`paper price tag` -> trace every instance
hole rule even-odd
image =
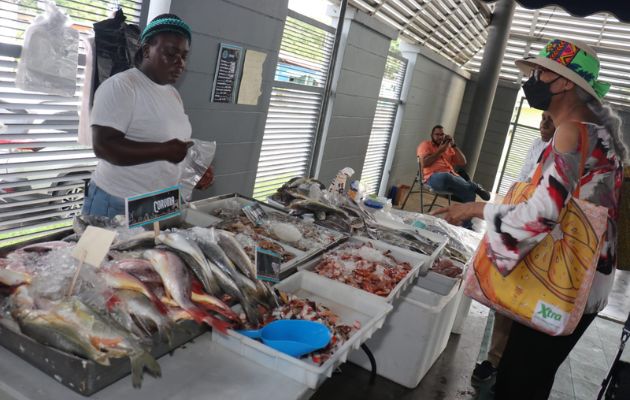
[[[257,273],[257,279],[276,283],[280,281],[280,277],[282,258],[280,255],[272,251],[257,247],[255,255],[255,262]]]
[[[75,247],[71,254],[74,258],[78,260],[98,268],[108,252],[117,232],[92,226],[88,226]]]

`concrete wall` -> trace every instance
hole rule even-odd
[[[499,81],[493,104],[476,170],[472,178],[483,186],[488,190],[492,189],[496,175],[504,145],[506,140],[517,94],[519,89],[519,85],[504,81]],[[466,129],[470,115],[471,103],[477,83],[477,77],[475,74],[469,82],[466,89],[456,129],[456,139],[461,142],[466,134]]]
[[[390,43],[395,32],[374,18],[359,12],[351,12],[345,22],[349,26],[345,29],[338,61],[342,65],[336,70],[335,94],[330,107],[330,117],[326,123],[327,129],[324,138],[323,153],[319,155],[318,179],[326,183],[332,180],[340,169],[349,166],[355,170],[355,178],[360,178],[366,152]]]
[[[287,9],[288,0],[261,1],[257,0],[171,0],[171,11],[187,21],[193,30],[191,51],[186,72],[177,85],[193,128],[193,138],[217,141],[217,152],[214,163],[216,175],[215,183],[208,191],[195,193],[195,199],[221,194],[235,192],[251,195],[253,188],[271,90]],[[257,106],[211,103],[209,99],[214,76],[219,43],[229,43],[268,53],[263,68],[262,94]]]
[[[388,181],[387,190],[393,185],[405,184],[410,185],[417,173],[416,148],[420,142],[430,138],[430,129],[438,123],[444,126],[446,132],[452,134],[455,130],[466,85],[468,74],[455,66],[423,49],[416,49],[412,52],[409,46],[407,51],[403,51],[403,55],[410,60],[409,66],[414,68],[407,94],[404,100],[403,117]],[[454,136],[459,141],[461,137]]]

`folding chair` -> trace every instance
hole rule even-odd
[[[447,192],[442,192],[436,191],[427,184],[426,185],[423,181],[422,165],[419,157],[417,157],[418,161],[418,171],[411,186],[409,191],[406,196],[402,204],[401,209],[404,209],[407,201],[411,193],[417,193],[412,190],[417,182],[419,186],[420,200],[420,212],[424,214],[424,191],[425,187],[430,194],[434,195],[433,199],[427,211],[430,212],[435,204],[438,197],[439,196],[445,197],[448,201],[448,205],[451,206],[451,193]]]

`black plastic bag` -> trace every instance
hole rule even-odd
[[[134,67],[134,56],[140,45],[140,30],[137,25],[125,23],[126,17],[120,8],[115,14],[113,18],[94,23],[95,43],[95,57],[96,61],[94,74],[93,91],[104,81],[111,76],[128,69]]]

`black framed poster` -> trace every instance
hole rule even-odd
[[[210,101],[217,103],[235,103],[237,98],[241,67],[241,62],[243,51],[243,47],[221,43],[219,47],[219,52],[216,66],[215,75]]]

